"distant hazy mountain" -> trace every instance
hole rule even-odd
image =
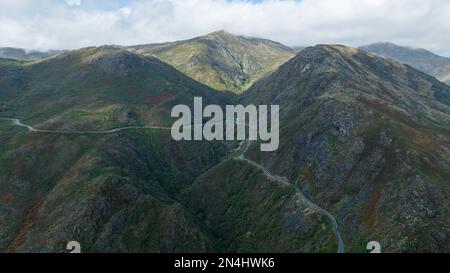
[[[145,45],[130,47],[130,49],[138,53],[152,55],[172,65],[187,75],[194,79],[218,90],[229,90],[237,93],[241,93],[249,87],[257,80],[275,70],[282,64],[297,54],[294,50],[279,43],[268,40],[256,38],[251,38],[233,35],[224,31],[219,31],[207,35],[184,41],[170,43]]]
[[[450,85],[450,58],[442,57],[424,49],[418,49],[400,46],[392,43],[377,43],[361,47],[361,49],[369,51],[385,57],[390,58],[414,67],[437,78],[442,81]]]
[[[303,51],[306,47],[304,46],[296,46],[291,48],[294,49],[295,52],[299,52]]]
[[[18,48],[14,48],[6,47],[4,48],[0,48],[0,58],[12,59],[26,61],[31,61],[40,60],[52,57],[62,53],[62,51],[52,50],[44,52],[36,51],[28,51],[24,49]]]

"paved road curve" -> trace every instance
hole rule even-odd
[[[75,131],[53,130],[45,130],[37,129],[29,125],[23,124],[20,119],[10,118],[0,118],[0,120],[5,120],[13,122],[16,126],[27,128],[30,132],[40,133],[44,133],[67,134],[104,134],[113,133],[126,130],[137,129],[154,129],[167,130],[171,130],[171,127],[151,126],[136,126],[122,127],[114,129],[109,130],[89,131],[79,131],[75,130]]]
[[[307,198],[299,188],[292,184],[285,178],[274,175],[265,167],[257,163],[246,158],[245,153],[248,149],[250,145],[250,141],[243,141],[237,150],[242,150],[242,153],[236,159],[247,162],[263,172],[264,175],[272,181],[280,183],[281,185],[289,187],[294,186],[297,194],[304,203],[327,217],[331,222],[338,244],[338,253],[344,253],[344,245],[339,230],[337,222],[331,213],[322,208]],[[137,126],[123,127],[110,130],[94,131],[58,131],[37,129],[29,125],[23,124],[20,119],[12,118],[0,118],[0,120],[12,121],[17,126],[27,128],[30,132],[39,133],[71,134],[104,134],[113,133],[125,130],[136,129],[152,129],[171,130],[171,127],[151,126]]]

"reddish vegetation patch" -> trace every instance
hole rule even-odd
[[[102,79],[101,81],[100,79],[100,83],[103,87],[107,87],[109,84],[107,80]]]
[[[145,213],[141,213],[139,217],[140,218],[140,222],[144,222],[147,221],[147,217]]]
[[[169,100],[175,96],[175,93],[171,92],[167,92],[159,96],[150,97],[145,100],[145,103],[151,105],[156,105]]]
[[[171,133],[167,131],[160,131],[159,135],[159,139],[161,143],[166,143],[170,141],[171,139],[172,141],[171,134]]]
[[[31,205],[27,210],[25,213],[25,216],[20,229],[16,234],[15,238],[12,241],[6,249],[5,253],[10,253],[15,252],[18,247],[22,245],[24,241],[24,237],[31,228],[38,222],[39,218],[38,219],[39,210],[42,206],[44,202],[44,198],[37,198]]]
[[[432,139],[431,134],[427,133],[430,129],[418,123],[411,119],[408,115],[401,111],[393,109],[387,105],[375,100],[369,100],[359,96],[358,100],[362,103],[367,106],[375,109],[397,121],[403,123],[402,127],[406,128],[405,126],[410,127],[410,132],[411,130],[420,131],[424,138]],[[436,131],[447,136],[450,135],[450,130],[443,128],[436,128]],[[436,143],[435,141],[432,142]]]
[[[41,153],[45,154],[45,155],[54,153],[55,149],[55,144],[56,146],[55,142],[49,142],[45,144],[42,148],[42,149]]]
[[[433,138],[430,134],[424,131],[420,131],[411,127],[410,126],[401,124],[401,128],[404,133],[413,144],[424,147],[425,148],[431,147],[436,150],[441,150],[443,149],[441,145],[436,141]]]
[[[26,166],[23,160],[19,159],[16,159],[13,163],[13,168],[12,173],[16,175],[18,175],[23,174],[26,170]]]
[[[49,127],[46,129],[53,130],[57,130],[61,128],[65,125],[65,123],[63,120],[57,119],[59,120],[53,121],[48,125],[44,127]]]
[[[313,168],[312,166],[308,166],[304,168],[304,178],[307,179],[312,177],[313,173]]]
[[[133,85],[131,84],[129,85],[128,85],[127,89],[128,95],[133,95],[135,89]]]
[[[366,227],[372,227],[375,225],[376,219],[376,207],[381,197],[381,190],[377,189],[379,190],[375,190],[367,201],[367,202],[362,212],[362,221]]]
[[[8,203],[12,201],[13,197],[13,194],[9,192],[6,193],[0,196],[0,205],[3,205]]]
[[[42,245],[48,245],[50,244],[50,240],[46,239],[43,239],[39,240],[39,243]],[[67,244],[69,241],[66,241],[68,242],[64,244],[64,248],[60,248],[63,249],[64,249]]]

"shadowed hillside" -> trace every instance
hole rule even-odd
[[[381,241],[385,251],[402,252],[432,252],[445,251],[449,249],[450,152],[450,87],[417,70],[363,51],[342,46],[322,45],[306,49],[271,75],[256,83],[242,98],[243,102],[255,104],[279,104],[281,113],[280,150],[272,153],[260,153],[257,144],[247,152],[247,156],[269,168],[275,173],[287,177],[305,191],[311,198],[334,214],[340,224],[347,250],[352,251],[363,251],[367,242],[373,240]]]

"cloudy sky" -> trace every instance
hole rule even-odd
[[[426,48],[450,57],[450,1],[446,0],[66,0],[0,0],[0,46],[9,46],[43,50],[48,49],[72,49],[91,45],[112,44],[127,45],[170,41],[184,39],[223,29],[232,33],[273,39],[290,46],[301,45],[312,45],[320,43],[337,43],[355,46],[381,41],[389,41],[404,45]]]

